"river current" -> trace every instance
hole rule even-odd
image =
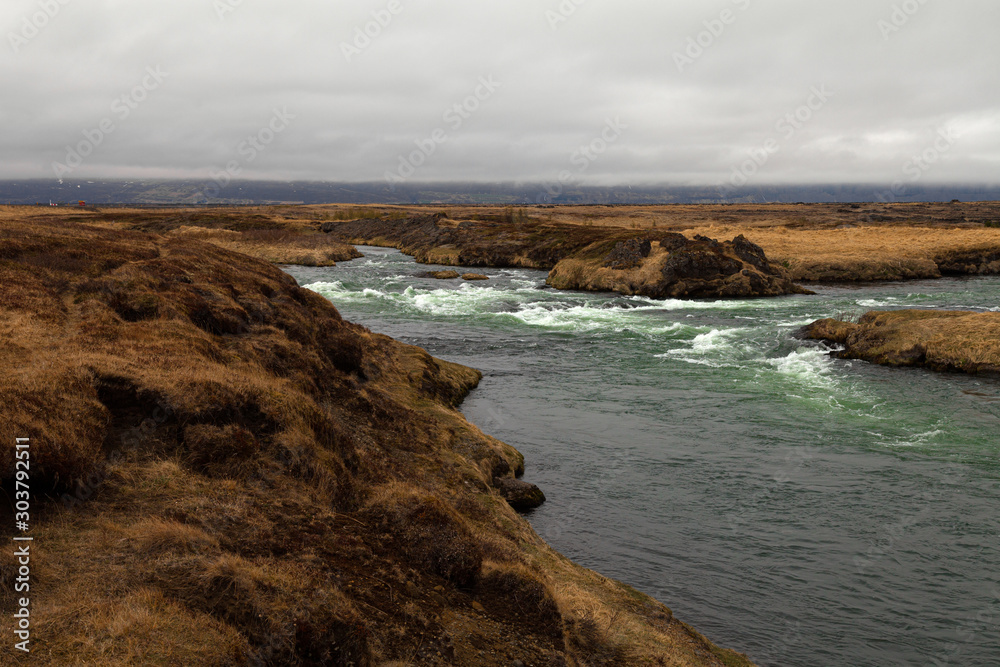
[[[285,267],[301,284],[329,298],[347,319],[483,371],[486,377],[461,408],[478,427],[518,448],[526,456],[526,479],[541,486],[549,500],[527,517],[539,534],[567,557],[655,596],[716,643],[745,652],[762,666],[1000,666],[1000,381],[832,359],[826,346],[796,337],[802,326],[822,317],[858,315],[871,309],[922,308],[1000,310],[1000,277],[817,288],[818,295],[737,301],[668,301],[547,289],[544,272],[519,269],[475,269],[491,277],[489,282],[438,281],[417,276],[431,269],[392,249],[360,247],[365,257],[330,268]]]

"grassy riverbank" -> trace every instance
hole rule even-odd
[[[244,234],[243,225],[301,224],[241,217],[206,221],[188,213],[27,215],[0,211],[0,438],[0,472],[6,489],[12,485],[14,438],[32,438],[32,655],[10,655],[10,664],[455,664],[459,665],[560,664],[749,665],[745,657],[718,648],[678,620],[659,602],[566,560],[543,542],[498,490],[524,470],[521,454],[467,422],[455,407],[480,379],[478,371],[449,363],[343,320],[333,305],[266,262],[224,249],[202,234],[182,231],[193,222]],[[1,558],[3,630],[10,637],[14,559],[8,549]],[[5,518],[0,531],[9,538],[13,523]]]

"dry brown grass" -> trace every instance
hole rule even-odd
[[[679,231],[690,237],[699,234],[713,238],[730,238],[742,234],[765,250],[769,259],[784,266],[795,281],[832,281],[887,280],[938,277],[943,270],[957,273],[1000,272],[1000,204],[992,202],[947,204],[819,204],[629,206],[564,206],[549,208],[528,208],[516,218],[519,224],[535,222],[570,224],[590,228],[610,228],[640,232]],[[457,207],[445,209],[452,220],[491,220],[510,223],[510,209],[501,207]],[[428,260],[455,263],[458,252],[451,247],[427,251]],[[971,253],[987,260],[969,268],[962,261],[951,267],[950,258]],[[430,209],[413,206],[407,211],[413,215],[426,215]],[[377,218],[380,209],[371,207],[366,217]],[[324,207],[310,207],[315,215]]]
[[[32,655],[12,655],[11,664],[431,664],[502,665],[515,658],[535,664],[561,654],[572,664],[596,664],[593,656],[606,656],[605,664],[634,664],[721,665],[708,642],[693,639],[678,622],[664,623],[662,606],[569,562],[551,550],[490,486],[495,471],[524,469],[518,452],[478,431],[454,409],[481,375],[343,321],[333,306],[266,263],[175,231],[185,224],[165,214],[133,218],[126,226],[158,228],[158,234],[123,229],[125,223],[106,220],[97,226],[55,218],[0,221],[0,443],[0,479],[10,487],[14,437],[32,437],[33,526]],[[6,584],[0,597],[0,632],[9,637],[13,599]],[[242,233],[274,223],[269,217],[242,213],[233,226]],[[627,632],[606,632],[602,623],[613,616]],[[6,579],[15,563],[5,551],[0,561]],[[0,539],[10,539],[9,516],[0,524]]]
[[[1000,374],[1000,312],[977,313],[960,311],[901,310],[887,312],[873,311],[866,314],[856,323],[824,320],[815,323],[808,328],[808,335],[813,338],[829,340],[846,346],[845,356],[893,366],[923,366],[937,370],[956,371],[974,374]]]
[[[225,229],[211,229],[184,225],[170,232],[169,235],[186,236],[198,239],[228,250],[244,254],[277,264],[292,264],[308,266],[335,266],[337,261],[345,261],[362,256],[355,249],[313,229],[308,233],[290,229],[253,230],[238,232]]]
[[[783,227],[747,230],[746,237],[764,249],[770,259],[786,267],[793,280],[833,281],[852,280],[890,280],[940,277],[938,260],[961,252],[980,252],[985,255],[1000,251],[1000,229],[982,228],[951,229],[897,226],[893,227],[863,227],[828,230],[793,230]],[[716,233],[725,235],[737,230],[738,226],[724,225],[719,227],[694,229],[690,233]]]
[[[0,207],[0,220],[23,221],[61,220],[78,224],[82,223],[111,229],[144,231],[191,237],[227,249],[278,264],[297,264],[311,266],[333,266],[337,263],[361,256],[353,247],[336,241],[319,231],[314,223],[329,216],[297,210],[299,217],[286,218],[287,207],[178,208],[174,209],[91,208],[85,209],[38,207]]]
[[[764,249],[770,259],[786,267],[793,281],[889,280],[936,277],[944,272],[1000,272],[1000,203],[898,204],[893,203],[726,205],[510,207],[456,206],[442,209],[451,219],[491,221],[518,225],[542,222],[639,231],[680,231],[690,237],[700,234],[713,238],[731,238],[741,233]],[[323,241],[316,227],[325,220],[397,219],[439,211],[440,207],[335,205],[158,210],[126,209],[88,210],[40,207],[0,207],[0,220],[24,218],[82,220],[119,227],[199,235],[207,242],[273,262],[327,265],[355,256],[348,246]],[[454,265],[458,254],[454,248],[429,249],[427,260]],[[973,267],[962,261],[951,267],[947,259],[970,254],[988,258]]]

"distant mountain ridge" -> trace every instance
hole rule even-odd
[[[474,204],[552,205],[775,203],[873,202],[960,201],[1000,201],[1000,185],[965,184],[909,185],[902,189],[876,184],[773,185],[737,190],[712,186],[581,186],[562,189],[556,194],[543,183],[404,183],[391,186],[383,182],[347,183],[295,181],[235,181],[224,187],[207,180],[67,180],[61,183],[53,180],[0,180],[0,204],[21,205],[57,203],[76,205],[80,200],[97,205],[122,204],[162,205],[318,204],[322,203],[467,205]]]

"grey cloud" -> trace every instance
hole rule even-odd
[[[932,146],[938,129],[951,128],[957,139],[922,176],[928,181],[997,181],[1000,162],[1000,90],[993,81],[1000,62],[1000,44],[994,39],[1000,8],[990,0],[846,0],[836,3],[795,0],[632,1],[515,0],[499,3],[398,1],[401,12],[388,14],[389,0],[329,4],[267,0],[182,0],[169,3],[99,0],[6,0],[0,12],[0,71],[5,91],[0,107],[0,178],[52,177],[53,167],[107,118],[115,127],[71,175],[203,177],[235,160],[243,177],[379,181],[440,127],[448,136],[415,170],[414,180],[551,180],[567,169],[583,183],[719,183],[771,139],[780,146],[753,175],[760,182],[887,181],[899,178],[907,161]],[[621,117],[630,127],[580,172],[572,160],[575,151],[597,140],[607,118]],[[473,94],[480,76],[492,76],[503,84],[455,129],[444,113]],[[275,108],[285,107],[297,117],[250,160],[240,145],[266,128]],[[141,84],[147,67],[159,66],[170,75],[124,118],[114,102]],[[807,103],[812,87],[823,85],[835,93],[787,138],[778,123]],[[342,48],[379,15],[388,24],[348,59]],[[43,5],[60,7],[35,36],[16,44],[25,24]],[[708,45],[680,71],[675,54],[686,53],[690,38]],[[919,8],[911,17],[893,8]]]

